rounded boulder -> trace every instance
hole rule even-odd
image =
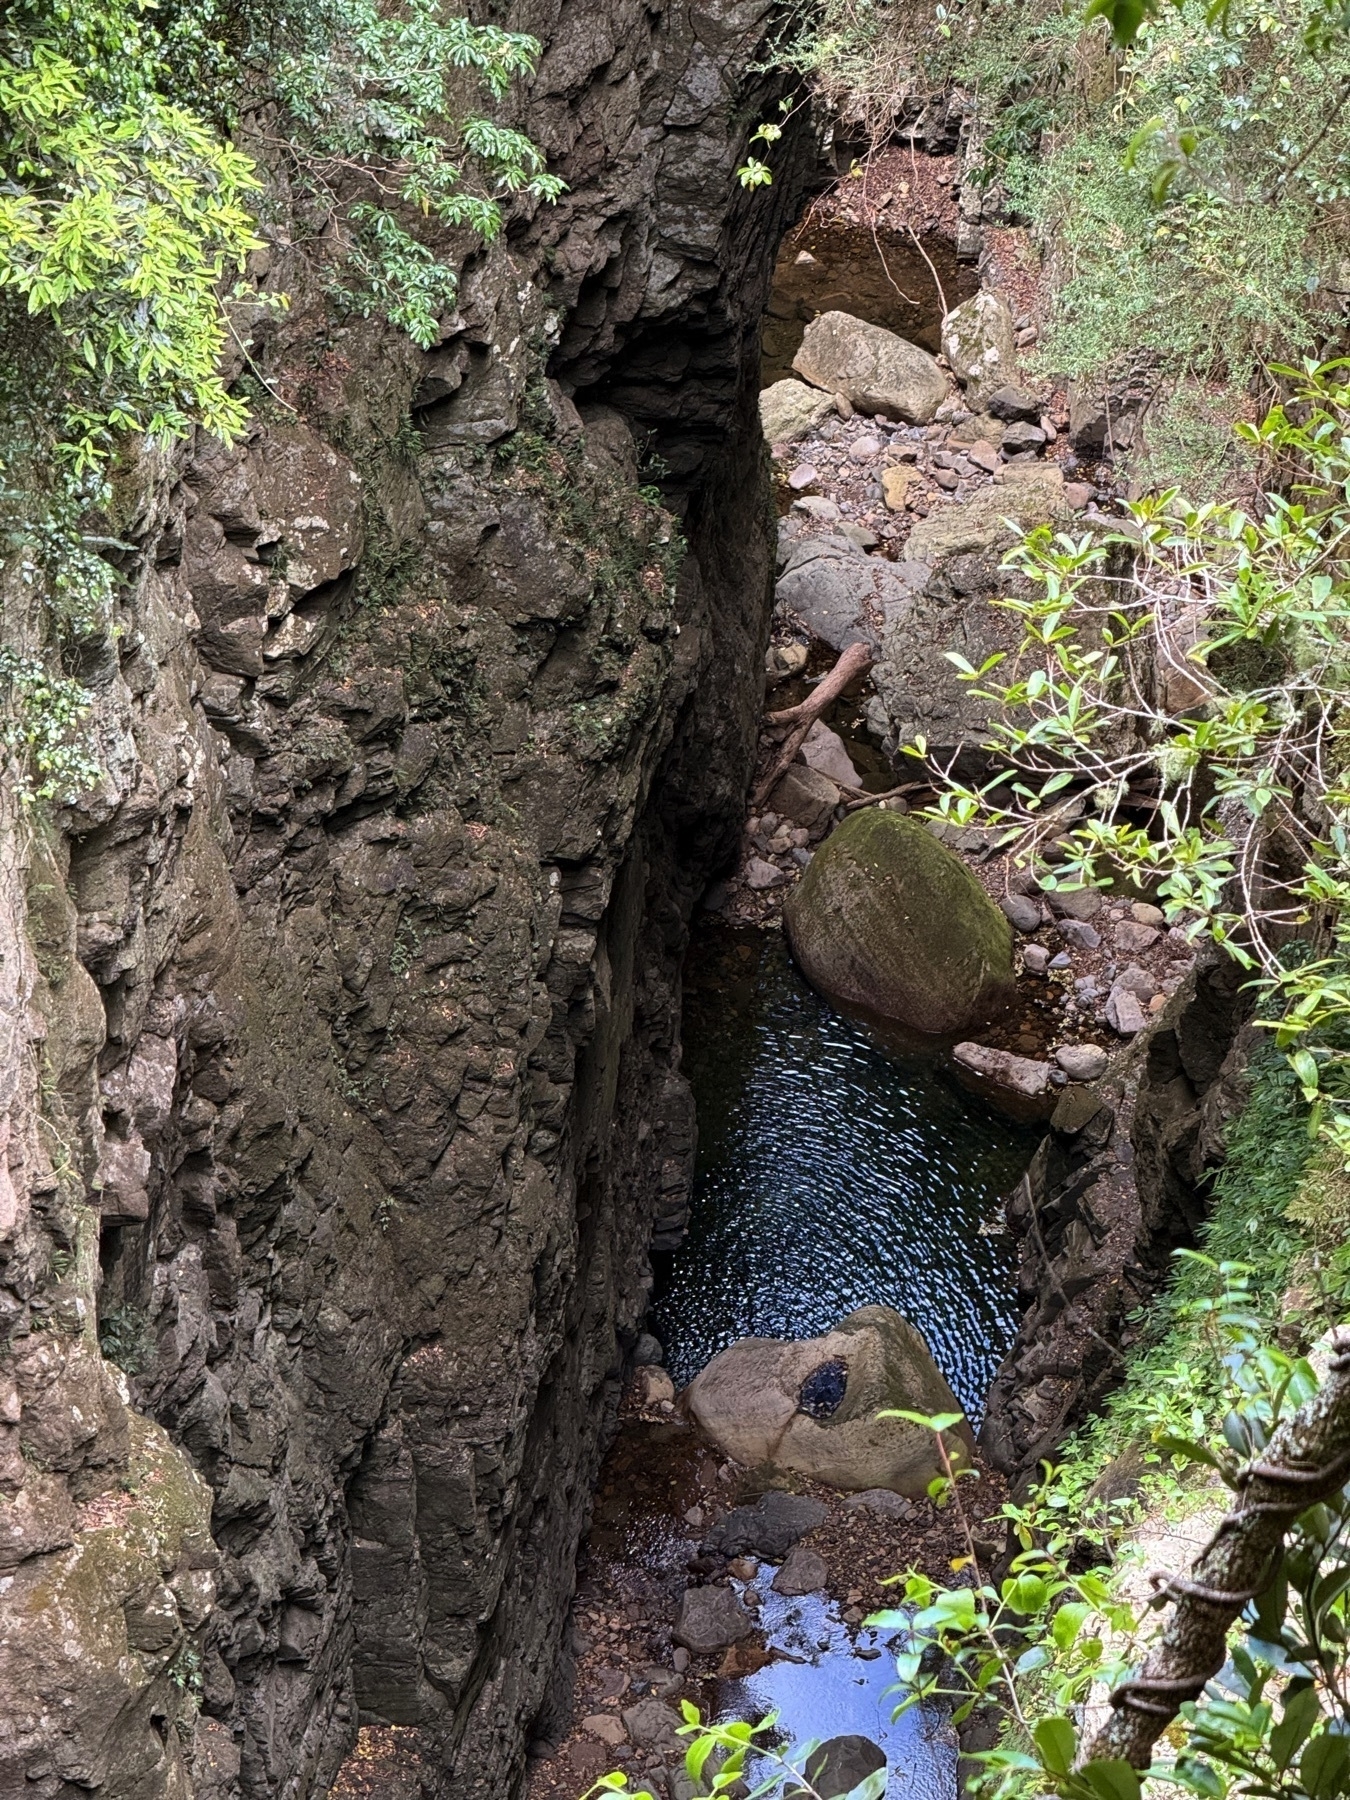
[[[874,807],[855,812],[826,840],[785,905],[785,920],[793,954],[810,983],[832,1000],[860,1006],[919,1032],[935,1035],[961,1034],[995,1016],[1013,995],[1012,929],[964,863],[913,818]]]
[[[942,1472],[932,1431],[905,1420],[878,1416],[894,1408],[930,1415],[962,1411],[918,1330],[891,1307],[869,1306],[849,1314],[829,1334],[806,1340],[743,1338],[714,1357],[687,1388],[685,1399],[691,1417],[725,1455],[772,1478],[806,1477],[849,1492],[883,1488],[912,1497],[922,1495],[933,1478]],[[948,1453],[955,1466],[967,1461],[974,1442],[964,1421],[944,1434]],[[828,1408],[820,1403],[821,1382],[814,1379],[822,1370],[843,1376]]]

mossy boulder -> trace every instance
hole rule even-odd
[[[964,864],[913,818],[869,807],[850,816],[822,846],[784,906],[791,949],[810,983],[831,999],[860,1006],[928,1035],[963,1033],[1002,1010],[1013,995],[1012,928]]]

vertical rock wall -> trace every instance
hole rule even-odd
[[[651,1232],[678,1225],[692,1150],[691,1106],[679,1065],[679,959],[693,897],[735,838],[757,714],[772,544],[754,398],[758,316],[794,179],[751,197],[733,179],[747,130],[771,99],[745,71],[762,54],[763,0],[653,11],[617,1],[518,18],[548,45],[526,118],[571,191],[470,264],[441,345],[424,355],[373,324],[336,323],[282,232],[258,277],[296,299],[284,319],[259,308],[251,342],[256,422],[232,450],[205,441],[123,472],[108,533],[126,546],[116,629],[86,654],[107,775],[101,789],[55,823],[8,818],[0,910],[8,1184],[0,1196],[0,1791],[52,1796],[304,1796],[324,1791],[362,1718],[412,1726],[444,1795],[509,1789],[553,1700],[572,1564],[625,1351],[645,1307]],[[659,478],[673,511],[637,488]]]

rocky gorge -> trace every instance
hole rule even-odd
[[[1044,1138],[1006,1211],[1020,1244],[1021,1325],[994,1385],[979,1444],[992,1482],[1021,1480],[1111,1380],[1123,1322],[1196,1228],[1242,1057],[1242,1007],[1223,969],[1200,964],[1145,899],[1103,903],[1021,881],[980,835],[930,831],[905,815],[925,797],[902,753],[918,733],[943,757],[978,738],[980,721],[944,659],[998,643],[997,561],[1011,526],[1096,513],[1115,493],[1091,397],[1025,387],[1016,359],[1036,329],[972,207],[945,116],[923,150],[951,167],[942,240],[969,294],[919,311],[896,369],[891,331],[833,307],[805,325],[796,371],[760,391],[760,333],[782,240],[821,175],[819,134],[800,122],[767,194],[735,182],[748,121],[776,101],[762,3],[637,11],[614,4],[529,19],[545,48],[529,99],[531,129],[570,191],[467,259],[456,309],[425,352],[370,319],[338,322],[283,228],[251,263],[236,376],[256,394],[248,435],[131,459],[106,524],[121,582],[113,627],[84,649],[103,779],[41,824],[5,794],[0,1212],[0,1793],[132,1800],[513,1793],[574,1726],[573,1663],[596,1647],[573,1597],[577,1556],[620,1411],[671,1432],[675,1385],[640,1354],[658,1256],[683,1237],[698,1134],[682,1056],[681,968],[696,911],[786,931],[821,992],[953,1040],[963,1081],[1006,1105],[1015,1088]],[[686,1402],[718,1453],[682,1434],[675,1488],[692,1535],[663,1575],[670,1656],[603,1700],[591,1741],[679,1774],[668,1708],[681,1682],[748,1675],[758,1563],[785,1599],[827,1588],[853,1637],[883,1566],[913,1552],[950,1562],[950,1531],[878,1445],[849,1502],[810,1489],[839,1473],[819,1455],[791,1464],[795,1507],[731,1489],[758,1456],[724,1442],[694,1383]],[[891,858],[961,936],[950,995],[935,979],[930,938],[889,957],[921,1009],[825,971],[849,908],[827,885],[852,844]],[[862,670],[779,769],[791,730],[762,711],[804,706],[852,644]],[[952,1394],[930,1359],[916,1398],[939,1410]],[[583,1758],[533,1777],[565,1783],[599,1772]],[[781,1391],[821,1358],[846,1355],[821,1337]],[[886,934],[864,915],[855,936],[868,957]],[[853,1412],[896,1396],[881,1377]]]

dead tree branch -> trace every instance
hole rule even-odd
[[[767,773],[754,792],[752,803],[757,808],[763,805],[775,786],[792,763],[816,720],[853,680],[870,668],[873,658],[871,647],[862,642],[847,646],[835,666],[797,706],[767,715],[769,725],[791,725],[792,729]]]

